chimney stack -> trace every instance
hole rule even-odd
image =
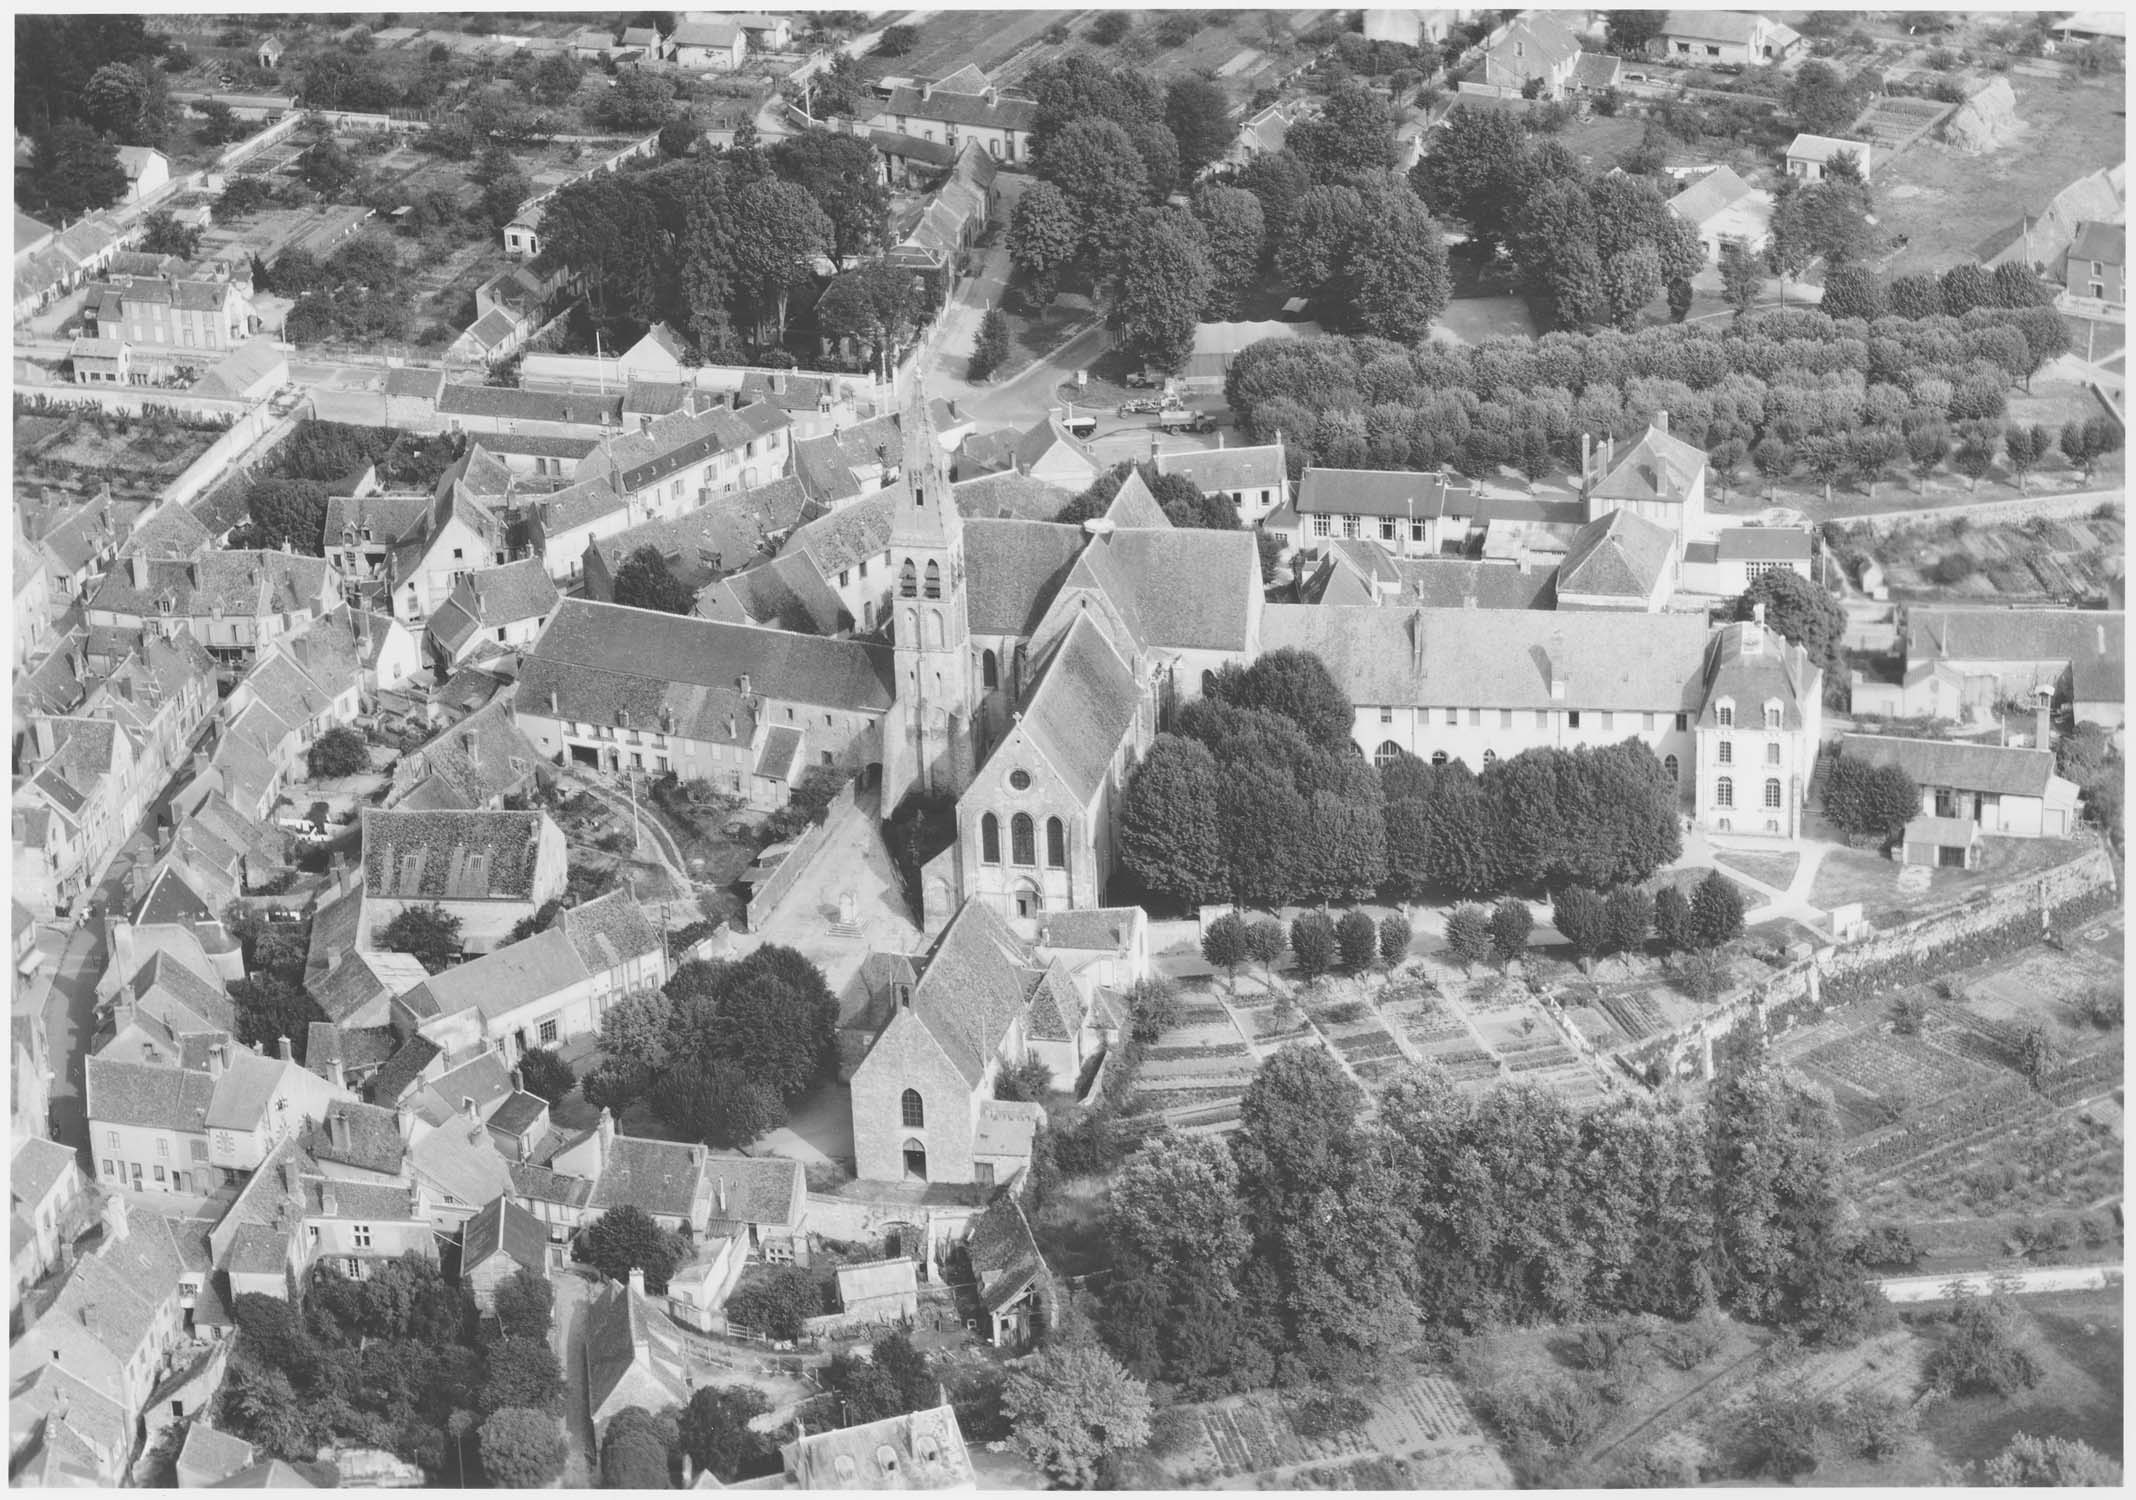
[[[293,1061],[293,1050],[291,1038],[285,1034],[278,1037],[278,1057],[285,1062]]]
[[[479,1117],[476,1101],[470,1096],[463,1096],[462,1105],[462,1111],[465,1118],[470,1124],[479,1124]]]
[[[337,1199],[330,1179],[321,1181],[319,1194],[321,1214],[332,1218],[337,1212]]]
[[[514,1067],[510,1073],[510,1081],[512,1089],[515,1093],[525,1092],[522,1068]]]
[[[294,1195],[299,1191],[300,1185],[299,1168],[294,1160],[285,1159],[281,1164],[281,1175],[285,1192]]]
[[[107,1195],[101,1208],[101,1218],[106,1243],[114,1243],[126,1239],[130,1231],[127,1202],[122,1194],[114,1192]]]
[[[208,1069],[211,1079],[220,1079],[226,1067],[226,1051],[224,1042],[211,1043],[208,1053]]]
[[[615,1132],[614,1120],[608,1108],[604,1106],[601,1110],[596,1127],[599,1149],[599,1161],[604,1168],[611,1153]]]
[[[1549,694],[1553,701],[1561,701],[1565,698],[1567,685],[1562,664],[1564,649],[1562,632],[1552,632],[1547,658]]]
[[[1669,432],[1669,414],[1667,409],[1658,411],[1652,425],[1654,429],[1666,436]]]
[[[2043,685],[2035,688],[2035,748],[2044,750],[2051,748],[2051,737],[2053,690],[2051,686]]]
[[[329,1132],[332,1143],[337,1152],[348,1153],[352,1144],[352,1129],[346,1109],[336,1108],[329,1117]],[[336,1074],[341,1070],[338,1054],[332,1062]]]
[[[633,1266],[629,1268],[627,1282],[629,1293],[634,1297],[641,1297],[645,1295],[645,1281],[643,1267]]]
[[[725,1218],[727,1206],[724,1176],[715,1179],[715,1207],[718,1214],[721,1218]]]
[[[149,560],[144,551],[137,548],[129,555],[128,562],[131,586],[135,591],[146,591],[150,586]]]

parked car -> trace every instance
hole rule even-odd
[[[1094,417],[1075,417],[1068,420],[1063,424],[1072,437],[1082,440],[1086,440],[1095,434],[1098,424],[1098,419]]]
[[[1130,388],[1143,389],[1152,388],[1158,384],[1157,378],[1142,370],[1131,371],[1126,376],[1124,382]]]
[[[1158,398],[1130,398],[1119,406],[1119,415],[1123,417],[1138,415],[1157,414],[1162,408],[1162,404]]]

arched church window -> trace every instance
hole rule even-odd
[[[1396,742],[1389,740],[1381,743],[1374,753],[1374,762],[1376,767],[1383,770],[1397,760],[1402,753],[1401,748]]]
[[[925,644],[930,647],[940,647],[943,643],[943,619],[940,611],[928,611],[925,616],[924,627]]]
[[[995,814],[988,812],[981,819],[981,858],[984,863],[999,864],[1001,859],[1000,850],[999,823]]]
[[[911,598],[917,596],[918,590],[916,569],[913,561],[909,558],[903,563],[900,573],[900,593],[902,597]]]
[[[924,576],[924,597],[928,599],[939,599],[941,595],[941,571],[938,561],[930,560],[927,564]]]
[[[1022,866],[1036,865],[1035,834],[1034,822],[1028,814],[1018,813],[1011,820],[1011,857],[1014,864]]]
[[[901,1099],[901,1118],[903,1127],[917,1129],[925,1127],[925,1116],[923,1099],[915,1089],[904,1089]]]
[[[1047,863],[1050,868],[1065,869],[1065,831],[1063,821],[1057,817],[1049,817],[1046,829]]]
[[[995,652],[990,649],[982,653],[982,681],[984,689],[993,690],[999,686],[999,673],[998,662]]]

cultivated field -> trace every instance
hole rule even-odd
[[[1094,12],[1018,11],[938,11],[918,24],[918,40],[911,50],[898,58],[871,54],[861,60],[863,72],[871,78],[891,76],[931,79],[943,77],[971,63],[995,78],[997,84],[1011,83],[1036,61],[1072,48],[1045,43],[1045,33],[1064,24],[1078,40]],[[1018,56],[1034,49],[1043,49],[1032,57]],[[1017,65],[995,74],[1013,59]]]
[[[1910,602],[1945,601],[1971,603],[2022,602],[2103,597],[2109,576],[2126,552],[2126,524],[2120,515],[2056,520],[2038,517],[2019,524],[1908,527],[1881,534],[1856,534],[1853,540],[1878,561],[1894,599]],[[1953,552],[1971,557],[1975,571],[1956,585],[1937,583],[1928,572]]]
[[[1318,1441],[1299,1436],[1278,1396],[1256,1393],[1186,1408],[1202,1425],[1182,1451],[1161,1461],[1162,1472],[1172,1484],[1214,1487],[1406,1489],[1482,1489],[1511,1487],[1513,1477],[1490,1440],[1481,1431],[1455,1383],[1440,1375],[1421,1375],[1378,1391],[1366,1421],[1360,1427]]]
[[[1873,169],[1873,187],[1882,229],[1888,236],[1910,240],[1887,267],[1894,276],[1937,271],[1964,257],[1988,234],[2041,207],[2045,199],[2080,175],[2122,161],[2124,124],[2120,75],[2084,81],[2059,68],[2052,79],[2014,70],[2008,76],[2016,95],[2019,132],[2011,143],[1975,157],[1930,138]]]

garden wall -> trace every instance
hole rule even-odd
[[[2095,847],[2061,866],[1990,890],[1979,898],[1825,950],[1728,1000],[1695,1023],[1616,1054],[1619,1064],[1638,1077],[1658,1062],[1670,1075],[1692,1072],[1712,1076],[1714,1045],[1746,1020],[1754,1020],[1769,1035],[1785,1031],[1799,1019],[1815,1018],[1830,1004],[1843,1004],[1867,990],[1914,981],[1962,944],[1990,945],[2003,938],[2016,945],[2036,940],[2058,915],[2067,921],[2112,904],[2118,888],[2113,866],[2103,849]]]
[[[763,884],[753,887],[741,915],[742,931],[757,931],[767,922],[828,841],[833,822],[852,814],[855,804],[855,782],[848,780],[830,802],[824,821],[805,830],[784,860]]]
[[[216,170],[225,173],[232,171],[258,153],[287,139],[299,129],[303,122],[302,114],[290,113],[262,130],[227,147],[216,160]]]
[[[278,418],[264,402],[248,411],[168,486],[165,492],[169,503],[186,504],[203,493],[225,470],[247,456],[255,443],[262,443],[261,457],[293,433],[297,424],[312,414],[308,397],[288,413]],[[277,435],[272,430],[278,422],[283,430]]]
[[[2034,517],[2061,518],[2085,517],[2102,504],[2122,502],[2125,492],[2118,489],[2091,489],[1977,504],[1965,503],[1895,512],[1846,517],[1847,524],[1864,524],[1877,534],[1918,525],[1932,525],[1961,516],[1970,524],[1983,525]]]
[[[891,1228],[925,1228],[929,1243],[928,1264],[938,1264],[951,1246],[962,1241],[972,1220],[985,1211],[985,1205],[942,1204],[922,1206],[903,1198],[892,1201],[879,1201],[810,1192],[807,1201],[807,1229],[815,1236],[880,1247]]]

